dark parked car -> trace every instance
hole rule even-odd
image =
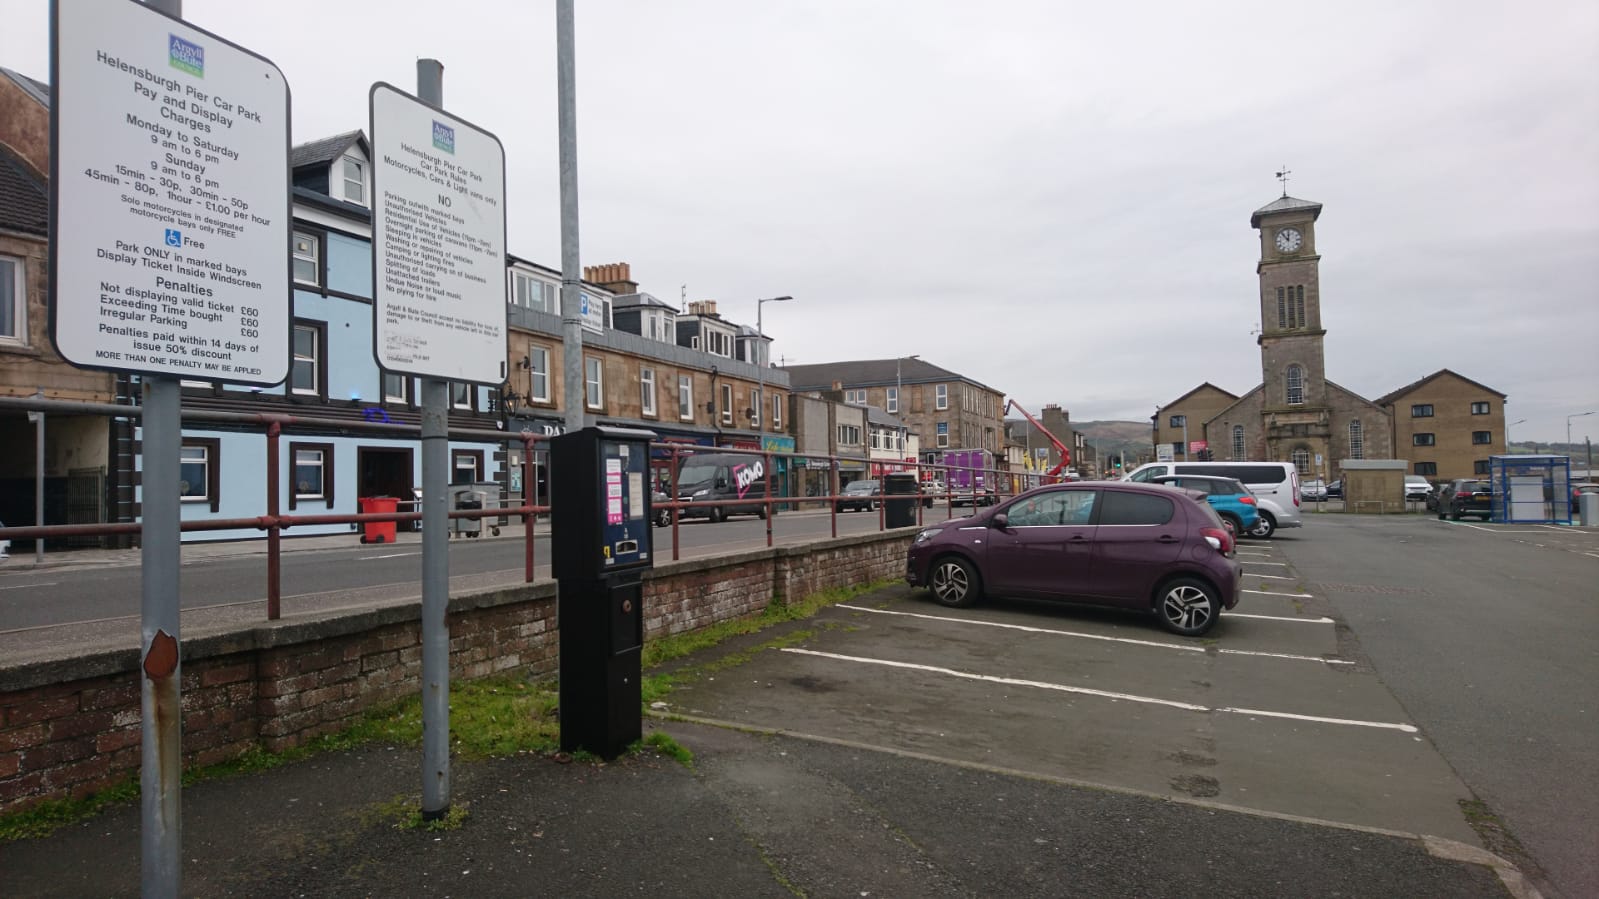
[[[920,530],[908,552],[906,578],[911,586],[926,587],[937,602],[954,608],[970,605],[985,595],[1057,600],[1123,608],[1156,615],[1165,628],[1192,637],[1208,632],[1224,608],[1234,608],[1240,597],[1241,571],[1234,552],[1235,540],[1200,492],[1137,482],[1078,482],[1039,487],[987,509]]]
[[[993,488],[987,487],[960,487],[956,486],[949,491],[950,499],[950,505],[954,507],[972,506],[979,507],[991,507],[999,501],[999,496]]]
[[[1326,495],[1328,499],[1343,499],[1343,487],[1342,478],[1327,483],[1327,490]]]
[[[851,511],[876,511],[882,494],[882,489],[880,481],[872,479],[854,481],[846,485],[840,493],[841,498],[835,501],[835,509],[840,512]]]
[[[1436,509],[1439,520],[1448,516],[1456,521],[1467,515],[1479,516],[1482,520],[1490,520],[1492,513],[1492,497],[1491,486],[1488,481],[1475,479],[1457,479],[1448,483],[1439,493],[1436,499]]]
[[[672,510],[662,507],[662,504],[671,502],[670,495],[655,489],[652,493],[652,519],[655,526],[660,527],[670,526],[672,519]]]

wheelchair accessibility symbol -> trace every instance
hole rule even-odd
[[[170,247],[182,247],[182,235],[180,230],[176,229],[165,229],[165,244]]]

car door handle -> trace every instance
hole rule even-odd
[[[1178,538],[1170,534],[1163,534],[1158,537],[1158,542],[1165,543],[1174,543],[1178,542]]]

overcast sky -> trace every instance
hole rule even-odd
[[[1140,419],[1204,380],[1240,394],[1259,383],[1257,241],[1249,213],[1281,195],[1274,171],[1289,166],[1289,194],[1325,204],[1317,226],[1329,379],[1372,399],[1445,366],[1508,394],[1512,439],[1564,440],[1567,415],[1599,408],[1599,4],[1588,2],[1235,3],[809,2],[578,0],[578,131],[583,263],[630,262],[641,288],[666,300],[716,299],[725,318],[754,325],[757,297],[792,294],[796,302],[764,306],[774,355],[805,364],[914,354],[990,385],[1032,409],[1059,402],[1076,419]],[[186,0],[185,18],[274,60],[292,86],[294,143],[367,126],[367,88],[379,79],[413,90],[418,56],[444,62],[446,107],[500,136],[508,152],[510,251],[560,267],[554,9],[551,0],[412,2]],[[42,0],[0,0],[0,65],[48,79],[48,4]],[[1599,438],[1599,414],[1573,420],[1573,436]]]

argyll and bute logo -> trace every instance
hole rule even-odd
[[[172,67],[200,78],[204,78],[204,60],[205,52],[202,46],[192,43],[176,35],[169,34],[169,60]]]
[[[453,128],[434,119],[432,126],[432,132],[433,144],[435,148],[452,154],[455,152],[455,133]]]

